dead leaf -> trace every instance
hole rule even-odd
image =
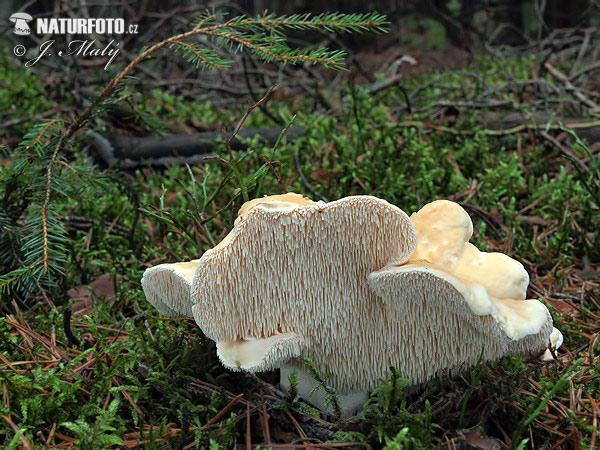
[[[495,438],[487,437],[481,437],[479,429],[475,428],[464,435],[462,437],[459,447],[462,447],[466,449],[498,450],[502,449],[501,445],[501,441]]]
[[[69,290],[68,293],[73,299],[73,315],[82,315],[91,312],[92,302],[92,298],[103,298],[109,301],[114,300],[116,296],[113,283],[110,274],[103,274],[88,285],[80,285]],[[121,281],[119,275],[117,278],[117,282]]]

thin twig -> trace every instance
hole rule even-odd
[[[321,194],[310,185],[303,172],[300,165],[299,160],[297,153],[294,153],[293,156],[295,166],[298,173],[304,185],[312,194],[320,199],[325,202],[328,202],[328,199]]]
[[[246,112],[236,126],[231,135],[227,138],[230,144],[232,139],[236,136],[247,119],[254,109],[258,107],[263,105],[270,97],[273,92],[277,87],[276,84],[271,87],[263,97],[256,103],[248,108]]]
[[[577,89],[570,81],[568,77],[561,72],[548,62],[543,65],[549,72],[552,76],[563,83],[567,89],[572,91],[574,96],[578,98],[584,104],[595,110],[599,108],[598,104],[597,104],[591,100]]]
[[[542,136],[548,141],[554,145],[560,152],[579,166],[584,172],[589,173],[588,167],[578,158],[572,153],[568,150],[556,139],[544,131],[541,131],[540,134]]]
[[[14,423],[11,419],[10,416],[5,415],[1,415],[2,419],[7,423],[8,423],[15,433],[16,435],[20,432],[19,428]],[[31,446],[25,437],[21,434],[19,438],[25,450],[30,450]]]
[[[459,130],[449,127],[443,126],[439,126],[418,121],[411,120],[399,122],[395,125],[402,128],[412,127],[419,128],[428,128],[433,130],[456,135],[472,135],[477,133],[481,133],[492,136],[504,136],[514,134],[528,130],[546,130],[551,129],[558,130],[562,129],[561,125],[552,123],[540,124],[522,124],[511,128],[496,130],[491,129],[471,130]],[[600,127],[600,120],[595,121],[571,123],[562,125],[566,128],[573,129],[586,129]]]
[[[73,334],[71,327],[71,308],[67,307],[63,309],[63,326],[65,334],[69,342],[73,345],[77,347],[81,347],[81,342],[78,337]]]
[[[237,396],[232,400],[208,422],[201,428],[201,430],[205,430],[213,424],[217,422],[222,416],[238,402],[241,400],[244,395],[243,393]]]

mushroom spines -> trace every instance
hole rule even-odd
[[[545,333],[551,331],[552,320],[546,307],[538,300],[518,300],[506,298],[500,299],[494,297],[480,284],[466,282],[433,266],[420,263],[410,263],[400,266],[389,266],[371,274],[369,278],[372,288],[388,303],[398,308],[410,308],[411,302],[428,302],[437,308],[444,309],[457,315],[463,321],[467,321],[479,328],[482,334],[493,336],[498,339],[511,340],[518,340],[530,335],[541,333],[541,348],[544,347]],[[439,320],[445,320],[442,316]]]
[[[546,348],[552,328],[552,319],[546,307],[536,300],[525,300],[529,277],[522,264],[504,254],[480,252],[469,240],[473,231],[471,219],[460,205],[444,200],[428,204],[410,217],[418,237],[417,249],[408,262],[401,264],[390,263],[385,267],[368,275],[370,286],[392,310],[397,310],[403,319],[421,324],[425,331],[415,330],[417,336],[404,336],[404,341],[412,342],[426,353],[431,352],[430,347],[438,348],[440,344],[437,340],[441,334],[455,338],[461,349],[447,348],[464,368],[476,362],[482,344],[487,346],[485,359],[499,358],[504,355],[534,353]],[[404,375],[418,379],[431,377],[439,362],[440,367],[453,368],[452,361],[435,361],[426,367],[407,362],[401,366]],[[433,321],[423,321],[422,314],[435,315]]]
[[[393,336],[401,344],[393,365],[397,367],[402,375],[415,383],[425,382],[442,371],[456,372],[475,365],[483,349],[483,361],[494,360],[510,354],[524,356],[541,352],[546,348],[552,328],[552,322],[545,307],[535,300],[511,300],[519,309],[516,314],[503,309],[504,303],[488,297],[481,311],[488,310],[486,314],[475,314],[466,296],[449,280],[427,271],[411,270],[403,266],[385,268],[370,275],[370,283],[388,306],[392,317],[394,313],[402,323]],[[484,289],[478,293],[487,297]],[[525,312],[522,308],[531,309]]]
[[[526,297],[529,276],[522,264],[504,254],[482,252],[468,241],[472,234],[472,224],[468,215],[460,205],[446,200],[431,202],[410,218],[415,226],[419,240],[415,254],[408,263],[416,264],[415,270],[428,271],[453,285],[465,298],[475,314],[491,314],[499,324],[504,324],[504,332],[513,339],[519,339],[530,334],[536,334],[547,322],[551,323],[551,319],[544,305],[531,300],[519,305]],[[453,230],[463,230],[459,233],[447,232],[446,226]],[[481,287],[485,288],[485,295],[473,294],[481,292]],[[511,321],[505,317],[515,317],[520,319]],[[439,239],[439,235],[446,236]]]
[[[334,373],[336,386],[343,391],[373,384],[389,364],[389,351],[376,352],[375,348],[382,339],[381,330],[384,321],[381,317],[381,306],[367,282],[367,274],[391,261],[405,262],[416,248],[416,236],[407,215],[395,206],[370,196],[358,196],[327,203],[300,205],[294,208],[274,208],[259,204],[249,210],[243,220],[236,223],[227,244],[216,251],[207,251],[200,260],[192,288],[194,317],[207,336],[218,342],[242,340],[247,335],[256,338],[267,338],[278,332],[294,332],[305,336],[304,355],[310,357],[323,371]],[[359,357],[370,360],[366,367],[355,367]],[[342,352],[350,344],[354,356],[350,357]]]
[[[163,314],[173,317],[191,317],[192,313],[191,308],[192,304],[190,298],[191,283],[199,260],[194,260],[189,262],[171,263],[157,265],[145,270],[141,282],[145,295],[149,302],[159,310]]]

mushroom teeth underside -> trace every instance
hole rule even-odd
[[[258,372],[272,370],[278,368],[292,358],[300,356],[301,349],[303,344],[303,338],[299,335],[293,332],[285,332],[272,335],[265,338],[245,338],[233,340],[221,340],[217,342],[217,354],[223,365],[233,370],[237,371],[242,370],[250,372]]]
[[[500,340],[517,341],[533,335],[539,335],[541,346],[538,350],[542,350],[547,343],[553,328],[551,317],[547,309],[540,301],[533,300],[498,299],[489,295],[483,286],[463,281],[440,269],[427,264],[409,264],[386,267],[369,275],[369,283],[374,291],[390,304],[395,304],[399,307],[406,307],[407,302],[427,302],[431,305],[462,317],[477,328],[481,333]]]
[[[191,277],[183,275],[177,271],[177,265],[191,265],[187,263],[163,264],[146,269],[141,280],[141,284],[145,295],[148,301],[162,314],[171,317],[192,317],[192,306],[190,298],[191,281]]]
[[[160,314],[169,317],[186,317],[181,312],[173,308],[167,303],[163,299],[160,292],[155,292],[154,290],[146,288],[144,289],[144,293],[148,302],[152,305],[158,310]]]

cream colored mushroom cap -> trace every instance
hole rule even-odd
[[[290,192],[290,193],[268,196],[251,200],[243,204],[238,212],[234,225],[238,225],[241,221],[245,219],[251,209],[259,205],[260,205],[264,208],[280,211],[288,211],[300,206],[305,206],[325,203],[321,201],[315,202],[299,194]],[[235,226],[226,237],[213,248],[214,251],[222,248],[228,244],[233,236]]]
[[[440,313],[444,315],[444,310],[458,315],[465,321],[479,328],[481,333],[501,339],[519,340],[539,333],[545,328],[551,330],[551,317],[546,307],[537,300],[498,299],[490,295],[489,291],[481,284],[465,280],[428,263],[410,261],[406,264],[388,266],[370,275],[371,284],[374,290],[385,299],[392,302],[394,298],[419,299],[440,308]],[[547,342],[544,337],[540,350]],[[436,319],[444,321],[443,317]]]
[[[414,383],[425,382],[443,371],[453,373],[465,370],[475,365],[483,351],[483,361],[495,360],[507,355],[529,356],[541,352],[546,348],[552,325],[551,317],[542,303],[532,300],[492,299],[483,286],[465,282],[426,264],[409,263],[404,265],[391,265],[369,275],[370,285],[390,308],[395,308],[409,330],[401,330],[397,333],[403,344],[397,359],[399,372]]]
[[[192,315],[190,295],[191,283],[199,260],[193,260],[188,262],[162,264],[146,269],[141,281],[142,286],[147,299],[162,314],[173,317],[191,317]]]
[[[263,207],[271,209],[286,210],[290,210],[300,206],[306,206],[318,204],[325,204],[323,201],[315,202],[297,193],[289,192],[285,194],[268,196],[251,200],[243,204],[238,213],[238,218],[245,218],[250,210],[260,204]]]
[[[460,205],[449,201],[441,200],[430,203],[410,217],[418,237],[417,249],[408,262],[401,264],[391,263],[369,275],[369,282],[373,290],[391,307],[395,307],[412,327],[410,332],[404,335],[405,344],[402,350],[400,371],[415,382],[426,381],[440,369],[460,370],[476,364],[483,347],[485,360],[493,360],[509,354],[529,355],[537,353],[546,348],[552,328],[552,320],[547,308],[538,300],[524,300],[529,277],[521,264],[507,256],[499,253],[484,253],[468,242],[473,232],[472,220]]]
[[[483,285],[490,295],[497,298],[525,299],[527,287],[529,283],[529,277],[522,264],[506,255],[501,253],[489,253],[481,252],[473,245],[468,242],[472,236],[473,230],[471,219],[464,209],[456,203],[445,200],[439,200],[428,204],[410,217],[417,233],[418,245],[415,254],[411,257],[411,261],[424,261],[437,266],[463,280]]]
[[[191,284],[199,259],[188,262],[160,264],[146,270],[141,281],[142,286],[148,301],[158,309],[160,313],[170,316],[192,316],[190,296]],[[259,204],[272,209],[283,209],[297,206],[315,204],[316,203],[298,194],[292,193],[255,199],[244,204],[238,213],[236,223],[244,219],[249,211]],[[231,237],[231,233],[212,250],[225,246]]]

